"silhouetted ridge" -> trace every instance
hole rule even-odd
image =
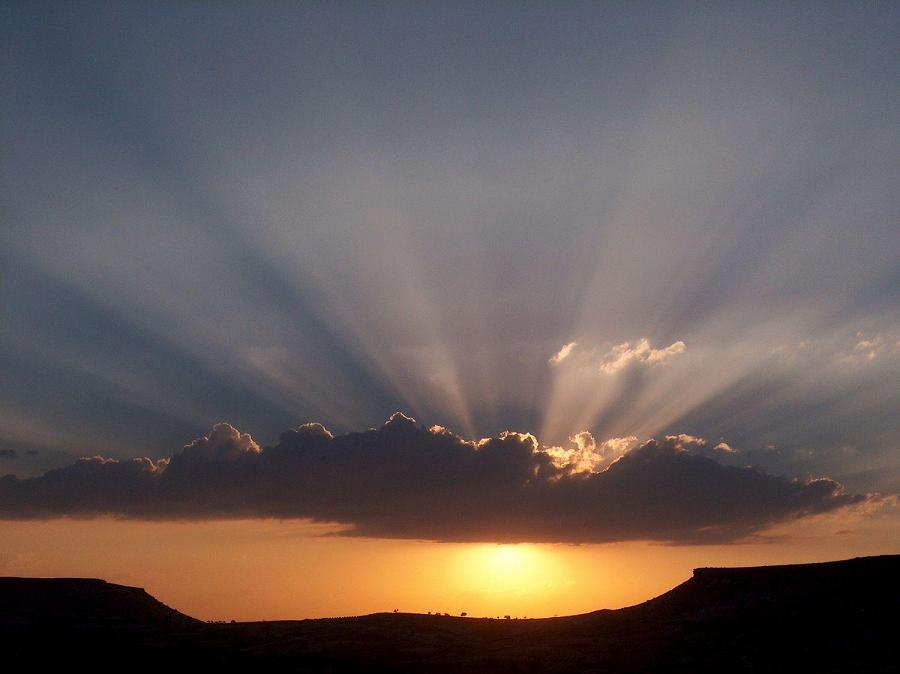
[[[842,574],[874,573],[881,574],[896,571],[900,559],[900,555],[882,555],[880,556],[859,557],[847,560],[801,564],[775,565],[744,567],[701,567],[693,570],[693,578],[718,582],[740,580],[749,582],[768,581],[775,579],[789,579],[793,580],[808,579],[815,577],[835,577]]]
[[[848,674],[900,672],[900,554],[817,564],[740,568],[698,568],[689,580],[654,599],[632,607],[559,618],[528,620],[499,620],[388,612],[349,618],[226,624],[203,624],[165,606],[140,589],[81,579],[0,579],[0,647],[10,665],[26,666],[82,663],[116,669],[124,662],[145,672],[195,667],[203,671],[281,671],[304,672],[380,671],[495,672],[646,672],[687,674],[789,672]]]
[[[117,585],[98,579],[60,578],[50,579],[2,577],[0,581],[0,624],[6,626],[17,625],[60,623],[76,621],[82,626],[86,623],[102,624],[163,625],[183,625],[200,622],[165,605],[140,588]]]
[[[900,569],[900,555],[886,555],[823,563],[725,568],[703,567],[694,569],[692,578],[661,596],[626,610],[665,611],[677,613],[685,619],[702,614],[706,616],[746,615],[773,608],[783,611],[805,611],[816,605],[827,611],[840,611],[842,606],[855,606],[876,602],[885,597],[886,591],[896,599]]]

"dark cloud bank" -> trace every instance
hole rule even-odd
[[[276,446],[260,449],[250,436],[221,423],[206,437],[197,439],[167,460],[135,459],[121,462],[94,456],[36,478],[19,479],[11,475],[0,478],[0,517],[15,518],[108,514],[145,519],[267,517],[305,517],[351,525],[350,535],[447,541],[534,542],[600,542],[643,539],[677,543],[734,541],[779,521],[829,511],[866,499],[845,493],[839,484],[827,478],[806,482],[767,475],[753,468],[728,466],[701,454],[700,445],[687,435],[647,441],[598,473],[576,473],[556,465],[530,434],[508,433],[473,443],[440,428],[425,429],[398,413],[380,428],[334,437],[320,424],[309,424],[283,434]]]

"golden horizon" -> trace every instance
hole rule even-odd
[[[861,521],[847,514],[799,522],[742,545],[672,546],[640,542],[583,545],[543,544],[444,543],[335,536],[319,525],[289,520],[218,520],[187,522],[144,522],[109,518],[0,521],[0,576],[91,577],[142,588],[167,605],[201,620],[268,621],[358,615],[382,612],[445,613],[475,617],[552,617],[634,605],[663,593],[690,577],[694,568],[704,566],[741,566],[828,561],[851,557],[900,552],[892,535],[894,524],[890,519],[868,524],[864,535],[854,535],[851,529]]]

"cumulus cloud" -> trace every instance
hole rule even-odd
[[[881,333],[869,333],[858,331],[852,339],[851,346],[838,353],[838,360],[844,363],[858,365],[869,363],[881,359],[885,356],[891,356],[896,357],[900,352],[900,339],[896,339],[896,336],[886,336]]]
[[[577,360],[579,364],[597,368],[601,374],[612,374],[624,369],[631,365],[638,364],[653,365],[666,363],[675,357],[685,352],[687,348],[685,342],[678,340],[667,346],[659,348],[652,348],[649,339],[645,337],[633,342],[627,341],[616,345],[604,352],[596,349],[578,349],[578,343],[573,341],[566,344],[548,360],[548,364],[556,366],[565,361],[571,361],[575,359],[577,349]]]
[[[261,449],[249,434],[240,432],[229,424],[225,423],[218,423],[213,428],[209,435],[196,439],[184,447],[181,453],[173,457],[173,461],[179,464],[185,462],[234,462],[247,455],[259,454]]]
[[[854,352],[864,355],[867,359],[871,360],[875,358],[882,347],[884,342],[883,338],[877,334],[868,338],[863,332],[857,332],[857,338],[858,340],[854,347]]]
[[[343,535],[458,541],[598,542],[628,540],[652,540],[676,543],[735,540],[783,520],[832,510],[865,501],[867,497],[851,495],[831,479],[793,480],[766,474],[752,468],[723,465],[704,453],[707,442],[690,435],[675,435],[638,444],[633,436],[597,442],[588,431],[572,436],[570,449],[542,448],[534,435],[509,431],[476,442],[463,439],[443,427],[424,428],[398,412],[378,429],[335,436],[320,424],[308,424],[283,433],[276,445],[262,449],[251,437],[227,424],[217,424],[208,436],[193,441],[168,459],[156,461],[144,458],[120,461],[94,456],[36,478],[19,479],[11,475],[0,478],[0,517],[13,518],[111,514],[134,518],[301,517],[349,525]]]
[[[599,368],[601,373],[612,374],[634,363],[659,364],[667,362],[676,356],[686,351],[686,344],[682,341],[677,341],[666,347],[657,349],[652,348],[647,338],[643,338],[636,342],[624,342],[613,347],[602,357]]]
[[[551,365],[555,365],[561,362],[571,355],[577,344],[574,340],[566,344],[555,354],[548,361]]]
[[[594,473],[598,472],[623,455],[637,444],[637,437],[633,436],[610,438],[598,443],[589,431],[583,431],[569,437],[570,447],[553,446],[543,449],[551,458],[555,466],[569,473]]]
[[[772,349],[772,354],[781,357],[786,363],[810,365],[821,368],[830,366],[834,364],[860,367],[875,363],[888,364],[888,360],[895,365],[900,354],[900,333],[894,326],[885,326],[877,331],[865,331],[857,330],[828,335],[780,344]]]

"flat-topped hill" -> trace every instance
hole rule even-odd
[[[79,624],[114,625],[184,625],[200,622],[165,605],[141,588],[118,585],[98,579],[66,578],[30,578],[0,577],[0,626],[65,624],[68,620]]]

